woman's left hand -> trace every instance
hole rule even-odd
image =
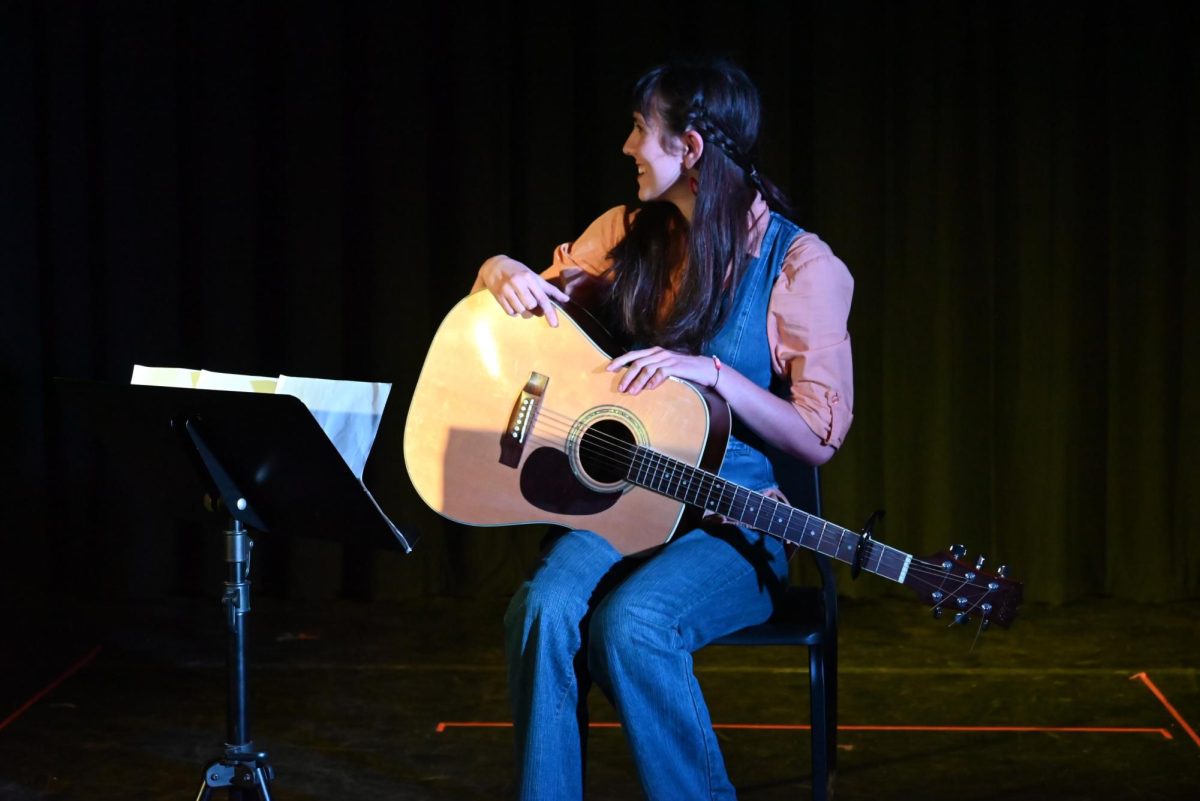
[[[656,347],[628,352],[612,360],[606,369],[611,372],[627,368],[618,385],[618,390],[636,395],[644,389],[655,389],[669,377],[681,378],[706,387],[711,387],[716,383],[718,375],[715,361],[709,356],[692,356]]]

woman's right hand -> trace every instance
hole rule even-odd
[[[481,284],[490,291],[505,311],[512,316],[519,315],[528,318],[536,314],[544,315],[551,326],[556,327],[558,323],[556,312],[552,301],[567,302],[569,296],[520,262],[506,256],[498,255],[486,260],[479,270],[476,288]]]

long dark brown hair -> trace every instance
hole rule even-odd
[[[704,139],[705,147],[696,167],[699,171],[699,188],[690,226],[676,206],[666,201],[648,202],[626,220],[626,237],[611,251],[615,279],[611,287],[609,311],[614,321],[632,341],[697,354],[715,334],[727,315],[726,287],[736,287],[748,262],[749,215],[756,193],[761,192],[770,207],[787,214],[790,206],[783,194],[757,171],[757,147],[761,115],[758,91],[743,70],[724,60],[699,63],[673,63],[654,68],[640,78],[633,89],[632,107],[648,119],[653,116],[661,122],[664,135],[680,136],[692,129]],[[670,291],[674,273],[685,259],[673,303],[664,317],[659,314]],[[732,268],[731,280],[726,283],[726,270]]]

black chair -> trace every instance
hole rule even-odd
[[[808,650],[810,679],[812,792],[813,801],[825,801],[831,796],[836,767],[837,721],[837,592],[835,579],[828,558],[814,551],[810,552],[821,579],[820,587],[789,586],[777,603],[775,612],[768,622],[740,630],[715,641],[711,645],[739,645],[806,646]],[[776,477],[782,490],[794,506],[821,517],[819,471],[790,459],[776,460]]]

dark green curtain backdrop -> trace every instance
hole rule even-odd
[[[719,3],[538,7],[516,2],[458,8],[447,4],[342,3],[26,2],[0,4],[0,258],[5,278],[3,333],[4,588],[26,599],[46,593],[122,597],[215,591],[221,576],[220,539],[191,508],[194,488],[163,491],[131,484],[113,456],[62,419],[50,379],[61,375],[126,382],[132,363],[390,381],[395,389],[366,478],[387,510],[423,539],[407,557],[342,532],[326,542],[263,536],[256,567],[263,590],[282,596],[394,598],[426,593],[509,593],[536,554],[538,530],[467,530],[441,522],[413,496],[400,456],[406,402],[433,330],[489,254],[506,251],[538,266],[605,208],[634,198],[634,169],[619,152],[628,127],[627,89],[643,68],[685,52],[729,54],[761,85],[767,110],[764,170],[793,193],[802,225],[827,239],[855,273],[856,422],[843,450],[824,471],[827,517],[853,527],[877,506],[889,512],[879,538],[922,555],[956,541],[1012,566],[1029,599],[1057,602],[1103,594],[1142,601],[1200,595],[1200,532],[1196,520],[1200,338],[1189,316],[1198,293],[1200,67],[1191,27],[1164,3],[1107,11],[1086,3]],[[843,581],[850,595],[891,591],[881,580]]]

